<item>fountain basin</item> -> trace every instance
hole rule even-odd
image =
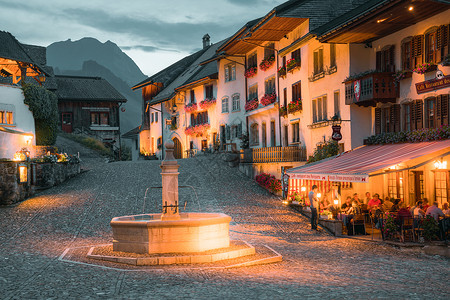
[[[113,251],[118,251],[136,253],[183,253],[202,252],[210,250],[228,247],[230,246],[229,231],[230,216],[220,213],[179,213],[180,218],[176,220],[161,220],[162,214],[146,214],[116,217],[112,219],[110,224],[113,231]]]

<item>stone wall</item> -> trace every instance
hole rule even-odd
[[[0,162],[0,205],[10,205],[21,201],[33,195],[36,189],[48,188],[57,185],[74,176],[80,173],[80,164],[54,163],[40,163],[18,162]],[[19,183],[19,165],[27,166],[27,182],[23,183]]]

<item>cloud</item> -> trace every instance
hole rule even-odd
[[[147,52],[155,52],[159,51],[170,52],[175,52],[179,53],[180,52],[179,50],[163,48],[153,46],[145,45],[134,45],[130,46],[121,46],[119,47],[123,50],[141,50]]]

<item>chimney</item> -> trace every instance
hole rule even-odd
[[[209,46],[210,46],[210,37],[208,33],[204,35],[202,39],[203,43],[203,49],[204,49]]]

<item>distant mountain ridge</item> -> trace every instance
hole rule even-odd
[[[93,38],[85,38],[74,42],[70,40],[53,43],[47,47],[47,64],[54,68],[55,74],[60,75],[93,76],[101,77],[105,79],[123,95],[128,99],[127,103],[123,104],[125,111],[120,113],[122,134],[139,125],[141,120],[142,106],[141,95],[140,91],[132,91],[130,87],[147,78],[141,71],[131,58],[126,55],[116,44],[110,41],[102,43]]]

